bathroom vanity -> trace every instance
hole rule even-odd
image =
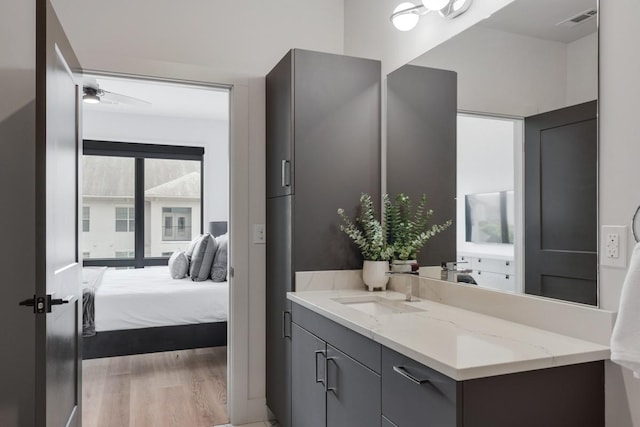
[[[292,424],[297,427],[314,426],[348,427],[365,426],[432,426],[436,427],[459,426],[537,426],[604,426],[604,361],[610,357],[606,346],[424,299],[416,302],[404,302],[405,295],[395,292],[369,292],[357,290],[290,292],[287,298],[292,301],[292,321],[290,331],[292,350]]]

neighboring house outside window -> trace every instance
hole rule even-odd
[[[191,208],[175,207],[163,207],[162,210],[163,221],[162,240],[167,241],[189,241],[192,237],[192,232],[191,228],[192,221]]]
[[[115,232],[135,232],[135,208],[131,207],[115,207]]]
[[[82,215],[82,231],[85,232],[90,232],[90,207],[88,206],[83,206]]]
[[[135,253],[133,252],[135,251],[115,251],[115,258],[117,259],[130,258],[134,258]]]

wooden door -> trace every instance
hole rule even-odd
[[[582,104],[525,118],[525,293],[596,305],[597,299],[597,108],[596,101]]]
[[[78,254],[78,215],[79,91],[72,69],[78,72],[79,64],[50,3],[46,1],[37,3],[39,20],[37,46],[36,86],[37,90],[36,141],[36,278],[35,310],[36,320],[36,426],[81,426],[81,363],[80,344],[82,325],[82,299],[80,294],[81,270]]]

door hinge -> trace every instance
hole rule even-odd
[[[20,301],[19,304],[21,306],[33,307],[33,314],[42,314],[51,313],[53,305],[60,305],[69,303],[76,297],[72,296],[64,298],[53,298],[53,294],[49,294],[44,297],[38,297],[35,295],[31,298]]]

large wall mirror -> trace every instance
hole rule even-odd
[[[456,259],[464,281],[502,291],[519,292],[593,305],[598,305],[597,264],[597,118],[598,66],[597,1],[593,0],[516,0],[503,9],[387,76],[387,191],[392,195],[400,191],[415,196],[425,192],[435,213],[434,221],[454,220],[454,229],[433,238],[425,248],[420,260],[421,265],[435,265]]]

